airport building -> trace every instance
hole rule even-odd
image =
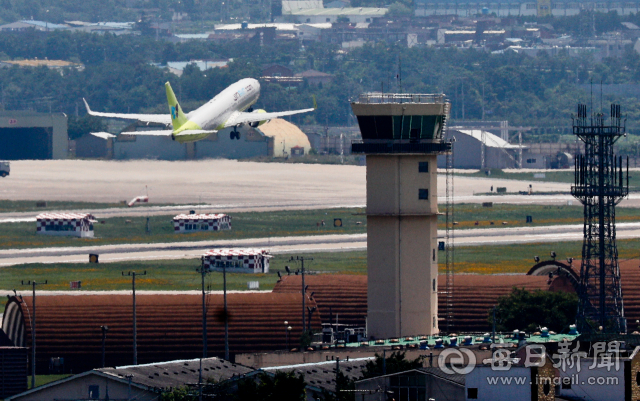
[[[182,144],[163,136],[143,136],[127,135],[127,132],[160,129],[152,124],[137,123],[130,126],[115,138],[104,138],[100,144],[92,140],[90,145],[99,147],[94,150],[83,149],[83,154],[110,155],[115,159],[123,160],[134,159],[189,160],[211,158],[243,159],[257,157],[288,157],[292,155],[292,148],[307,155],[311,149],[311,145],[306,135],[295,125],[283,119],[274,119],[255,128],[244,126],[238,129],[239,137],[232,136],[230,128],[222,130],[200,141]]]
[[[231,228],[231,217],[224,214],[181,214],[173,217],[174,233],[188,233],[213,231],[230,230]]]
[[[450,144],[444,142],[443,133],[450,108],[443,95],[365,93],[352,106],[362,133],[362,143],[353,143],[352,154],[366,154],[367,222],[368,306],[367,317],[367,333],[370,338],[387,338],[414,335],[429,335],[438,333],[438,304],[437,220],[438,216],[437,193],[437,155],[450,151]]]
[[[209,270],[222,271],[224,267],[230,273],[269,273],[269,260],[272,256],[267,249],[215,249],[207,252],[203,255],[203,268]]]
[[[1,111],[0,116],[0,159],[9,160],[26,160],[66,159],[68,152],[67,117],[61,113],[46,114],[28,111]]]
[[[37,224],[36,233],[42,235],[65,236],[72,236],[84,238],[93,238],[94,234],[93,225],[96,221],[95,217],[90,214],[82,213],[43,213],[36,216]]]

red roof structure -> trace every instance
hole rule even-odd
[[[36,325],[37,343],[37,369],[40,374],[48,373],[49,360],[53,357],[64,357],[65,370],[77,372],[99,367],[101,362],[101,325],[109,326],[106,339],[106,366],[130,365],[133,361],[132,299],[130,295],[106,295],[82,295],[38,296]],[[138,362],[142,364],[161,361],[196,358],[202,355],[202,299],[200,295],[141,295],[137,294],[137,336]],[[230,353],[263,352],[286,348],[284,320],[292,327],[289,340],[291,347],[295,347],[301,334],[301,295],[292,293],[265,293],[232,293],[228,295]],[[24,302],[18,297],[12,296],[7,303],[2,328],[14,345],[31,347],[31,329],[32,297],[24,297]],[[224,321],[223,296],[219,294],[207,295],[208,310],[207,321],[209,356],[220,356],[224,354]],[[312,315],[312,329],[320,330],[320,319],[317,313]],[[313,307],[316,303],[308,300],[307,305]]]

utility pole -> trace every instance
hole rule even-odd
[[[207,316],[206,303],[205,280],[205,275],[210,271],[204,268],[204,263],[205,259],[203,255],[201,258],[201,266],[199,269],[195,270],[201,274],[202,298],[202,320],[203,342],[203,358],[207,358]]]
[[[228,320],[227,296],[226,275],[226,262],[223,266],[223,282],[224,304],[224,308],[225,330],[225,360],[229,361],[229,343]]]
[[[305,269],[304,264],[305,260],[313,260],[313,258],[307,258],[300,256],[296,256],[294,259],[293,255],[289,261],[301,262],[302,286],[302,324],[303,334],[305,331],[305,327],[306,322],[305,321],[306,307],[305,300],[306,296],[305,279]]]
[[[128,272],[126,275],[123,271],[121,276],[131,276],[132,278],[133,312],[133,365],[138,365],[137,358],[137,329],[136,306],[136,293],[135,280],[136,276],[143,276],[147,274],[145,269],[144,273]]]
[[[39,282],[33,281],[26,281],[28,282],[21,281],[22,285],[32,285],[32,301],[33,315],[31,324],[32,346],[32,365],[31,363],[32,376],[31,387],[35,389],[36,363],[36,286],[44,284],[45,285],[49,283],[46,279],[43,283]]]
[[[101,367],[104,368],[105,366],[105,350],[106,338],[106,334],[109,329],[109,327],[105,325],[101,326],[100,327],[102,331],[102,350]]]

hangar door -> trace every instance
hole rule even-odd
[[[28,128],[0,128],[0,159],[8,160],[31,159],[52,159],[52,137],[53,127],[30,127]]]

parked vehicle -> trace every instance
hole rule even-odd
[[[0,161],[0,176],[5,177],[9,175],[10,173],[10,163],[6,161]]]

